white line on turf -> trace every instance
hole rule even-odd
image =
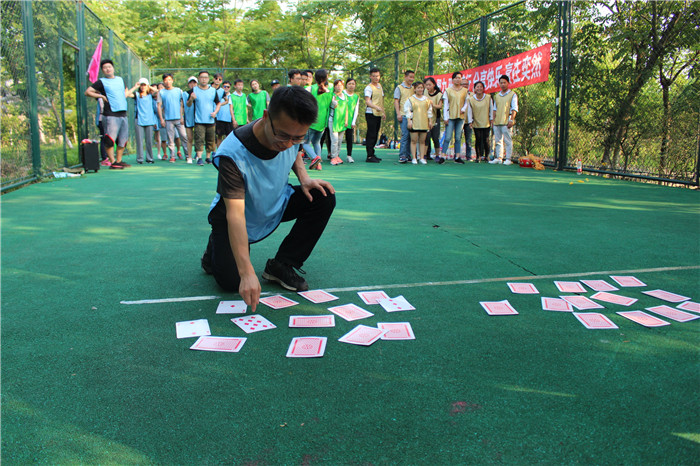
[[[465,280],[396,284],[374,285],[354,287],[334,288],[326,288],[325,291],[330,292],[361,291],[374,290],[378,289],[409,288],[432,286],[441,286],[475,284],[485,283],[530,280],[528,281],[545,279],[568,278],[601,275],[608,275],[649,273],[671,271],[691,270],[700,269],[700,265],[694,266],[665,267],[641,269],[586,272],[546,275],[505,277]],[[221,296],[197,296],[195,297],[188,297],[140,300],[136,301],[122,301],[119,303],[129,305],[150,304],[195,301],[221,299]],[[272,292],[262,292],[261,296],[276,294]]]

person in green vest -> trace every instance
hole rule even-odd
[[[326,127],[327,129],[330,106],[333,95],[328,88],[328,72],[324,69],[318,69],[315,74],[316,84],[312,85],[311,94],[317,99],[318,109],[318,115],[316,121],[310,126],[309,133],[310,144],[313,146],[314,156],[321,157],[322,146],[321,145],[321,138]]]
[[[247,104],[247,96],[243,93],[244,83],[241,79],[236,79],[233,84],[234,86],[234,90],[231,95],[235,121],[233,122],[234,126],[234,130],[237,126],[241,126],[248,123]]]
[[[267,92],[261,89],[259,81],[255,80],[250,80],[250,84],[252,92],[247,95],[247,104],[251,109],[252,116],[251,121],[261,118],[270,101],[270,97]]]
[[[346,89],[344,91],[348,99],[348,121],[345,133],[345,137],[347,152],[347,159],[349,163],[354,163],[354,159],[352,157],[352,150],[353,146],[359,107],[359,94],[354,93],[357,85],[355,78],[349,78],[345,84]]]
[[[339,155],[340,146],[342,142],[343,135],[348,126],[349,101],[344,91],[344,83],[342,79],[338,79],[334,81],[334,91],[331,102],[328,123],[329,132],[331,144],[331,165],[338,165],[343,163]],[[353,163],[354,161],[351,157],[347,159],[349,163]]]

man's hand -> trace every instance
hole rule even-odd
[[[166,124],[164,119],[162,118],[160,119],[161,125],[162,127],[166,127]]]
[[[511,129],[514,125],[514,121],[509,121],[506,126],[507,126],[508,129]]]
[[[403,118],[403,117],[404,116],[399,113],[397,117],[398,122],[402,122]]]
[[[309,178],[301,183],[301,187],[302,191],[309,200],[310,202],[313,201],[313,197],[310,192],[312,189],[317,189],[321,192],[323,196],[327,196],[329,194],[335,194],[335,191],[332,185],[328,182],[324,180],[314,179]]]
[[[261,286],[255,272],[241,277],[239,288],[239,294],[247,305],[251,307],[252,312],[256,312],[256,307],[259,302],[261,291]]]

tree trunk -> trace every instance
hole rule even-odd
[[[671,124],[671,115],[669,91],[670,83],[661,74],[660,83],[662,87],[663,113],[661,146],[659,156],[659,177],[663,177],[665,173],[667,155],[670,142]]]

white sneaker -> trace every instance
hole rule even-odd
[[[186,162],[188,164],[192,164],[193,162],[191,157],[187,157]]]
[[[419,163],[420,162],[422,164],[427,164],[426,160],[424,159],[420,159]]]
[[[512,163],[510,159],[508,159],[502,163],[504,164],[502,165],[511,165]]]
[[[354,163],[354,159],[350,156],[348,155],[346,158],[348,163]]]
[[[412,159],[411,163],[414,165],[418,164],[417,159],[413,158],[415,159]]]
[[[497,158],[495,158],[488,163],[493,164],[500,164],[502,163],[501,159]]]

